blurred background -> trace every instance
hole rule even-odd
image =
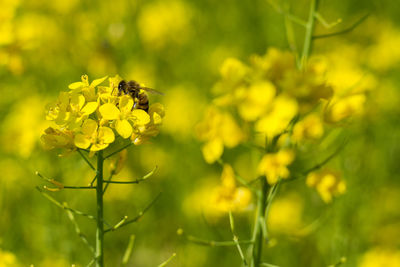
[[[105,214],[110,222],[117,223],[125,214],[132,218],[162,190],[162,196],[140,221],[106,236],[106,266],[119,266],[131,233],[136,236],[132,257],[128,266],[156,266],[176,252],[177,256],[168,266],[240,266],[241,261],[235,248],[204,247],[187,242],[176,234],[178,228],[201,238],[213,240],[231,240],[227,213],[214,212],[212,207],[203,204],[211,189],[220,183],[221,166],[205,164],[193,130],[211,99],[210,90],[218,79],[220,65],[227,57],[235,57],[246,62],[252,54],[264,54],[269,47],[288,49],[282,16],[274,11],[266,0],[239,1],[183,0],[161,1],[128,0],[94,1],[2,0],[0,12],[0,172],[0,266],[85,266],[91,259],[90,252],[77,235],[65,212],[44,198],[34,187],[44,183],[34,174],[37,170],[45,175],[71,185],[87,184],[94,177],[92,172],[78,154],[60,158],[56,151],[44,151],[38,140],[47,125],[44,112],[46,104],[54,100],[60,91],[68,90],[68,84],[80,80],[81,74],[88,74],[91,80],[105,76],[118,74],[126,80],[133,79],[165,93],[163,97],[150,97],[150,102],[159,101],[165,105],[166,117],[160,135],[147,144],[130,148],[127,162],[119,178],[139,178],[158,165],[159,169],[151,179],[138,185],[111,185],[105,196]],[[314,52],[347,62],[345,73],[350,73],[357,65],[357,72],[373,74],[374,80],[362,119],[342,127],[349,138],[348,145],[332,163],[342,169],[348,192],[327,206],[302,180],[285,184],[271,209],[270,231],[275,241],[265,251],[265,259],[279,266],[327,266],[347,257],[345,266],[400,266],[400,209],[399,167],[400,153],[400,97],[400,29],[398,17],[400,6],[394,1],[321,0],[319,11],[330,22],[342,18],[342,23],[332,29],[316,28],[317,33],[327,33],[346,28],[368,13],[369,17],[354,30],[344,35],[315,41]],[[90,213],[96,212],[94,192],[65,190],[49,194],[72,207]],[[250,236],[252,215],[250,210],[235,215],[239,238]],[[235,158],[233,164],[246,180],[254,176],[254,164],[244,155]],[[309,1],[286,1],[293,13],[303,18],[307,17]],[[95,223],[83,217],[75,217],[90,241],[94,241]],[[300,45],[304,32],[300,27],[295,29]],[[240,155],[242,150],[236,149],[232,154]]]

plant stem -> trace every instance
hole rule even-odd
[[[261,227],[261,222],[265,220],[264,216],[267,205],[267,194],[269,189],[269,185],[266,180],[267,179],[261,179],[262,187],[261,193],[258,197],[258,203],[257,208],[258,208],[255,220],[255,225],[253,231],[254,246],[253,249],[252,262],[251,266],[254,267],[259,267],[261,262],[263,246],[264,239],[263,238],[263,233]]]
[[[307,60],[311,52],[313,35],[315,24],[316,14],[318,6],[318,0],[311,0],[309,17],[308,18],[306,26],[305,39],[304,38],[303,50],[301,58],[301,67],[302,69],[305,65]]]
[[[97,183],[96,187],[97,209],[97,219],[96,242],[96,249],[95,253],[96,263],[96,267],[104,267],[104,253],[103,255],[104,247],[104,236],[103,213],[103,162],[104,160],[103,155],[103,151],[99,151],[97,154]]]

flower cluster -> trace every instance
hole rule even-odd
[[[223,154],[225,148],[232,148],[242,143],[249,143],[253,146],[261,148],[265,151],[260,160],[258,167],[258,174],[266,177],[269,184],[275,184],[281,179],[290,178],[290,165],[294,163],[299,151],[303,152],[322,141],[329,131],[342,125],[350,118],[360,113],[366,98],[365,81],[361,80],[355,85],[347,84],[344,76],[341,83],[335,78],[340,71],[336,63],[335,69],[328,68],[330,58],[316,57],[310,58],[306,64],[300,70],[296,64],[295,56],[291,53],[283,52],[271,47],[264,56],[253,55],[250,59],[250,63],[246,64],[237,59],[229,58],[223,64],[220,71],[221,77],[214,87],[213,92],[215,96],[203,119],[197,126],[197,137],[204,142],[202,149],[203,155],[208,164],[218,161]],[[345,183],[341,181],[336,188],[333,184],[328,188],[323,189],[321,184],[313,184],[325,202],[330,202],[332,194],[343,193]]]
[[[334,196],[342,194],[346,191],[346,185],[337,172],[328,169],[324,169],[317,172],[313,172],[309,173],[306,180],[306,184],[310,187],[315,188],[321,197],[323,201],[327,203],[331,202]]]
[[[104,86],[100,85],[108,78],[105,77],[95,80],[90,83],[87,75],[83,75],[80,82],[70,83],[68,92],[61,92],[56,102],[49,105],[46,114],[46,119],[55,123],[55,126],[47,128],[41,138],[45,148],[65,148],[69,150],[82,149],[88,149],[93,152],[105,149],[118,138],[126,139],[130,138],[133,143],[137,145],[142,143],[149,138],[158,134],[159,126],[162,122],[164,115],[164,109],[162,105],[158,103],[152,104],[147,112],[141,109],[136,108],[138,100],[133,98],[129,95],[120,95],[117,88],[121,79],[118,75],[109,79],[109,86]]]

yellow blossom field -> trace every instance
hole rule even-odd
[[[148,267],[232,267],[400,267],[400,127],[400,22],[398,17],[400,6],[395,1],[259,0],[248,1],[138,0],[88,1],[4,0],[0,9],[0,121],[0,267]]]

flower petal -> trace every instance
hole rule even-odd
[[[80,148],[85,149],[89,147],[91,143],[89,138],[82,134],[77,134],[74,139],[74,143],[76,147]]]
[[[81,113],[82,111],[85,115],[89,115],[96,111],[97,107],[98,107],[98,103],[96,102],[89,102],[82,108]]]
[[[114,120],[118,118],[120,113],[119,109],[113,104],[109,103],[107,103],[99,107],[99,109],[100,113],[104,119],[109,120]]]
[[[72,83],[68,86],[69,88],[70,89],[74,90],[80,88],[84,86],[85,84],[81,82],[76,82]]]
[[[102,83],[103,82],[109,77],[107,76],[97,79],[93,80],[91,84],[90,83],[90,87],[95,87]]]
[[[132,115],[134,119],[135,124],[140,125],[145,125],[149,123],[150,121],[150,117],[148,113],[141,109],[136,109],[132,111]]]
[[[119,135],[125,139],[131,136],[133,130],[131,124],[126,120],[118,120],[115,125],[115,128]]]
[[[121,111],[121,112],[126,113],[131,111],[134,103],[132,97],[128,95],[125,95],[121,97],[119,101],[119,107]]]
[[[82,126],[82,130],[81,130],[83,134],[89,137],[91,137],[96,131],[98,126],[96,121],[95,121],[91,119],[86,119],[88,120],[85,120]]]
[[[90,151],[97,151],[102,150],[108,147],[109,144],[93,144],[90,149]]]
[[[107,127],[100,127],[99,130],[99,139],[103,141],[103,142],[108,144],[113,142],[115,140],[115,136],[114,133],[111,128]]]

